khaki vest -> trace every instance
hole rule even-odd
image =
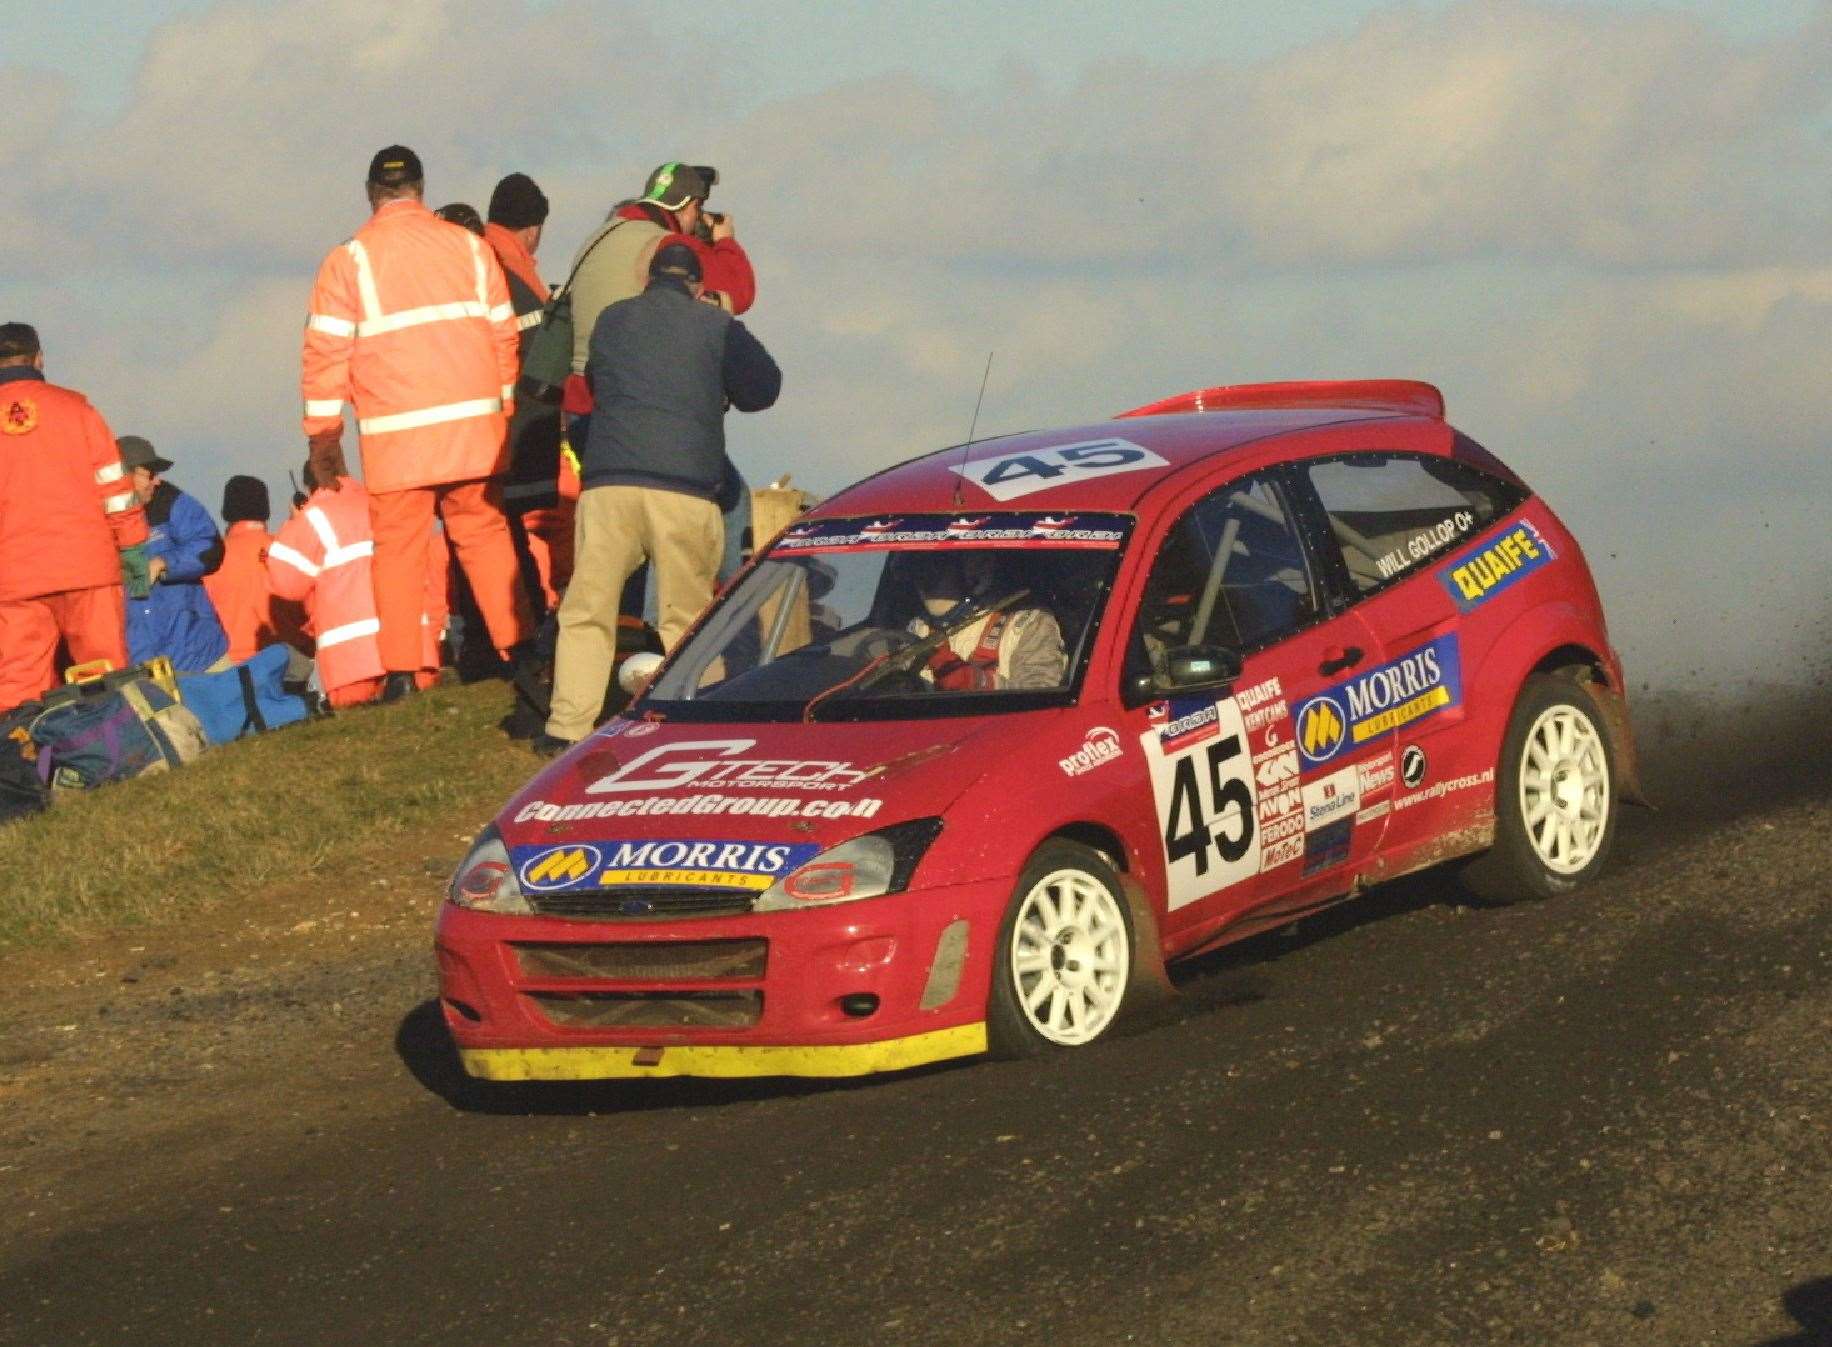
[[[666,230],[647,219],[619,219],[594,234],[581,249],[570,291],[573,326],[572,371],[584,373],[591,335],[599,314],[610,304],[640,294],[646,288],[650,261]]]

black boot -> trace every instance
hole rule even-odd
[[[397,702],[415,694],[418,690],[414,673],[395,671],[387,674],[379,701],[384,704]]]
[[[551,690],[546,659],[542,656],[537,640],[529,639],[511,648],[507,653],[511,671],[511,682],[517,696],[518,709],[525,708],[543,723],[550,713]]]

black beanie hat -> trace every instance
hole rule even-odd
[[[226,523],[249,520],[265,523],[271,515],[267,486],[260,479],[246,475],[235,475],[228,479],[224,487],[221,515]]]
[[[548,199],[535,182],[526,174],[515,172],[504,177],[493,190],[487,208],[487,220],[510,229],[518,229],[545,224],[550,207]]]

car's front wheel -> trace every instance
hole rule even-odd
[[[1562,676],[1534,675],[1524,684],[1506,732],[1496,780],[1496,837],[1493,849],[1470,866],[1464,878],[1481,895],[1497,903],[1546,898],[1578,888],[1600,872],[1614,838],[1617,800],[1613,754],[1607,730],[1588,690],[1580,683]]]
[[[1119,1012],[1131,974],[1133,938],[1130,916],[1117,874],[1101,855],[1080,844],[1055,839],[1038,848],[1020,876],[999,933],[988,1016],[988,1033],[993,1052],[1006,1057],[1025,1057],[1093,1042],[1109,1029]]]

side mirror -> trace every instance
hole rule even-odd
[[[1189,690],[1227,684],[1239,678],[1244,667],[1239,652],[1226,647],[1203,645],[1173,647],[1164,656],[1164,683],[1173,690]]]

